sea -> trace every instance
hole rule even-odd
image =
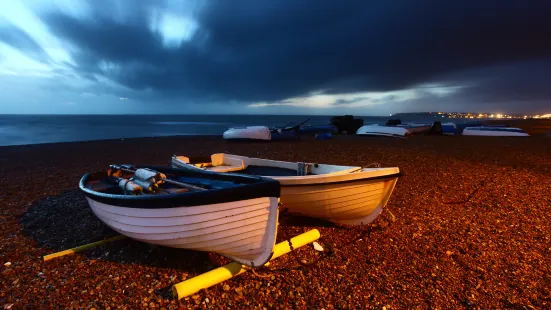
[[[287,115],[0,115],[0,146],[82,141],[147,137],[190,135],[220,135],[230,127],[259,125],[274,126],[285,126],[299,123],[309,120],[306,124],[315,125],[329,124],[331,116]],[[364,116],[354,116],[364,120],[364,124],[378,124],[383,125],[390,117]],[[432,122],[435,118],[418,117],[402,118],[402,122]]]

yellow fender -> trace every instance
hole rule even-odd
[[[174,296],[178,299],[194,294],[202,289],[207,288],[220,283],[233,277],[248,271],[250,268],[235,262],[233,262],[226,265],[207,272],[179,283],[173,285],[172,290]],[[313,242],[320,238],[320,233],[316,228],[294,237],[291,240],[294,250],[298,248]],[[271,260],[288,253],[291,251],[288,241],[286,240],[275,245]]]

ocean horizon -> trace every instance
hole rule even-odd
[[[222,115],[207,114],[187,115],[103,115],[97,114],[87,115],[65,114],[55,115],[7,114],[0,116],[0,146],[20,145],[113,139],[166,136],[189,135],[220,135],[230,127],[259,125],[274,126],[284,126],[292,124],[297,124],[309,119],[307,124],[316,125],[328,124],[332,116],[306,115]],[[354,116],[364,120],[364,124],[383,124],[393,116]],[[436,118],[414,116],[406,117],[400,116],[402,122],[433,122]],[[436,119],[444,122],[448,119]]]

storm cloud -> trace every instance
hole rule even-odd
[[[23,30],[5,22],[0,19],[0,22],[6,23],[0,27],[0,41],[14,48],[19,50],[23,53],[36,60],[40,62],[47,63],[49,62],[49,58],[40,45]]]
[[[82,15],[59,10],[46,10],[38,16],[53,35],[69,46],[73,71],[85,79],[103,78],[136,92],[147,90],[156,93],[161,97],[186,98],[195,102],[230,102],[276,104],[289,98],[302,97],[314,92],[329,94],[389,92],[372,102],[379,103],[393,97],[391,92],[412,89],[439,99],[436,92],[422,92],[423,85],[442,85],[448,87],[458,87],[459,91],[450,92],[454,104],[484,102],[524,101],[533,102],[533,109],[543,108],[541,101],[551,95],[545,80],[551,80],[551,42],[548,35],[551,31],[551,6],[548,1],[432,1],[336,1],[322,0],[280,1],[244,1],[208,0],[195,2],[121,1],[114,5],[110,2],[89,0]],[[0,40],[43,61],[45,57],[40,47],[17,28],[8,31],[0,30]],[[360,100],[335,98],[335,105],[353,104]],[[170,29],[179,33],[170,35]]]

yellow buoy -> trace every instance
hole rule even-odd
[[[179,299],[194,294],[202,289],[207,288],[220,283],[233,277],[248,271],[250,268],[236,262],[232,262],[224,266],[215,269],[192,278],[176,284],[172,288],[173,295]],[[294,249],[298,248],[313,242],[321,237],[318,229],[313,229],[290,239]],[[286,240],[275,245],[271,260],[288,253],[291,251],[288,241]]]
[[[126,238],[126,236],[120,235],[118,236],[99,241],[85,245],[70,249],[55,253],[43,256],[44,261],[47,261],[57,257],[63,256],[80,252],[95,246],[98,246],[107,243],[119,240]]]

